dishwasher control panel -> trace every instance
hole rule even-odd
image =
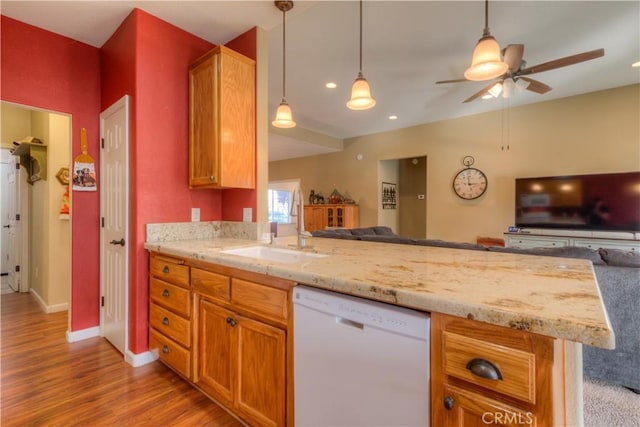
[[[428,340],[429,330],[429,323],[424,321],[430,317],[427,313],[396,306],[391,304],[370,300],[363,298],[305,286],[297,286],[294,290],[294,304],[299,304],[314,310],[330,314],[336,317],[336,322],[344,325],[363,329],[369,327],[379,328],[391,332],[424,340]]]

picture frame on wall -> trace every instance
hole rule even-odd
[[[397,192],[395,183],[382,182],[382,209],[396,209],[396,200],[397,200],[396,196]]]

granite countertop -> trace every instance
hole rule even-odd
[[[429,312],[438,312],[600,347],[611,349],[615,346],[614,334],[604,307],[591,263],[587,260],[560,258],[480,251],[332,239],[310,238],[304,251],[329,255],[290,263],[275,262],[222,253],[223,250],[261,244],[254,240],[221,238],[215,238],[208,240],[189,240],[145,243],[145,248],[151,251],[209,262],[274,276],[317,287]],[[272,247],[290,249],[296,242],[296,237],[278,238]]]

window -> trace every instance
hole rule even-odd
[[[289,224],[293,222],[291,215],[291,209],[293,193],[299,186],[299,180],[290,180],[288,181],[278,181],[269,183],[268,194],[268,221],[284,224]]]

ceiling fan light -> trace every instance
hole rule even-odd
[[[351,92],[351,99],[346,104],[349,109],[356,110],[364,110],[372,108],[376,105],[376,100],[371,95],[370,87],[367,81],[364,77],[360,71],[353,84]]]
[[[516,79],[515,84],[517,91],[523,91],[523,90],[527,89],[530,83],[522,79]]]
[[[293,120],[292,115],[292,110],[284,98],[277,108],[275,120],[272,121],[272,126],[280,128],[292,128],[296,126],[296,124]]]
[[[479,40],[474,50],[471,66],[464,72],[464,76],[467,80],[476,81],[483,81],[492,79],[502,75],[508,70],[508,64],[502,61],[500,46],[492,35],[486,35]]]
[[[501,82],[497,82],[496,84],[491,87],[488,91],[488,92],[492,97],[496,98],[499,96],[503,89],[503,86]]]

